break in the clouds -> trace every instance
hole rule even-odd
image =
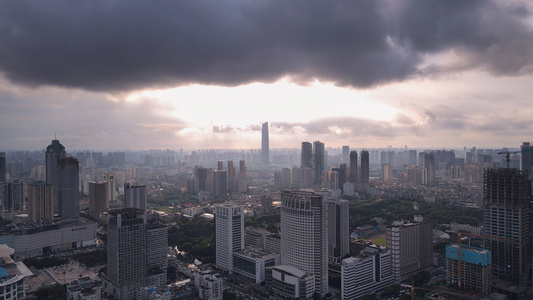
[[[344,1],[257,1],[243,0],[221,1],[49,1],[0,1],[0,72],[13,82],[30,86],[48,85],[97,91],[125,91],[178,86],[193,83],[235,86],[253,82],[274,82],[283,77],[304,84],[314,80],[355,87],[369,87],[412,78],[471,69],[480,69],[495,75],[517,75],[533,72],[533,33],[531,29],[531,12],[527,6],[499,1],[474,0],[470,1],[457,0],[437,1],[418,0]],[[453,59],[441,59],[443,54]]]

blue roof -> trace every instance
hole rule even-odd
[[[9,275],[6,270],[2,267],[0,267],[0,277],[8,277]]]

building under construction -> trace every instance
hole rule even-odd
[[[532,227],[531,182],[526,174],[517,169],[505,168],[498,169],[487,169],[484,174],[484,215],[485,235],[496,238],[484,239],[484,248],[492,252],[492,291],[507,295],[511,299],[527,299],[528,275],[531,267],[532,255]]]
[[[462,246],[460,251],[458,244],[452,244],[446,246],[446,257],[447,279],[449,283],[455,284],[468,290],[473,290],[477,292],[483,297],[487,296],[490,292],[491,266],[492,268],[491,257],[491,252],[485,249],[467,246]],[[461,266],[461,271],[457,270]],[[459,255],[461,260],[459,264]]]

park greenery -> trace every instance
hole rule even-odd
[[[191,220],[184,218],[180,220],[176,221],[176,225],[168,230],[168,244],[173,247],[177,246],[179,251],[184,251],[185,255],[179,258],[191,263],[194,259],[197,259],[204,263],[214,263],[215,246],[214,239],[214,225],[213,220],[196,216]]]

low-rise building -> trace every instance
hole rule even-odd
[[[252,280],[257,284],[259,284],[265,281],[265,273],[266,267],[272,266],[280,264],[280,254],[276,254],[257,249],[245,249],[247,250],[238,251],[233,253],[233,273],[244,276]]]
[[[198,294],[200,299],[205,300],[223,300],[223,281],[221,275],[214,273],[210,270],[200,271],[200,270],[195,273],[195,285],[198,290]]]
[[[90,277],[84,277],[68,284],[66,290],[67,300],[101,300],[101,286],[100,282],[93,281]]]
[[[266,267],[266,287],[274,294],[283,297],[294,299],[298,298],[303,299],[311,299],[315,291],[315,275],[303,271],[295,267],[287,265],[277,265],[277,266]]]
[[[12,300],[21,299],[25,299],[26,295],[26,291],[25,278],[34,275],[22,262],[15,262],[11,257],[15,250],[4,244],[0,244],[0,299]]]
[[[96,237],[96,228],[97,224],[82,218],[76,218],[59,222],[45,221],[34,221],[17,225],[9,230],[0,234],[0,244],[6,244],[14,249],[14,259],[18,261],[29,257],[40,256],[44,254],[87,246],[94,245]]]
[[[389,286],[394,283],[394,276],[391,267],[391,254],[388,249],[377,246],[368,246],[356,257],[351,257],[344,259],[341,264],[341,298],[344,300],[358,299],[367,294],[372,294]]]

